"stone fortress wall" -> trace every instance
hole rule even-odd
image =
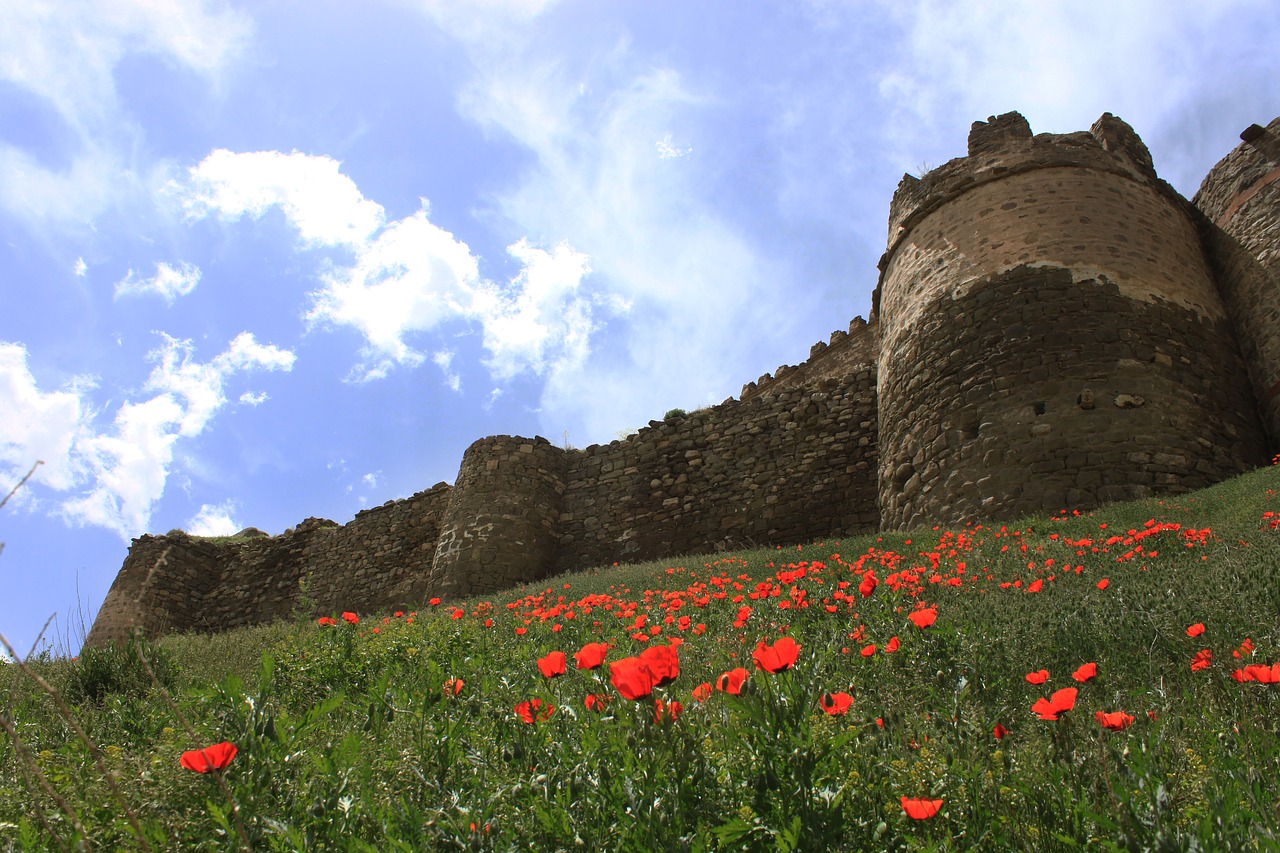
[[[311,518],[286,533],[213,540],[175,534],[137,538],[85,642],[99,645],[139,629],[152,636],[180,630],[212,631],[300,615],[413,608],[433,596],[456,600],[591,566],[938,523],[954,524],[1196,489],[1263,464],[1280,446],[1280,119],[1244,131],[1241,145],[1214,167],[1191,203],[1158,178],[1146,147],[1126,123],[1105,113],[1088,132],[1033,135],[1023,116],[1012,113],[973,124],[967,154],[917,178],[905,175],[890,206],[889,237],[871,314],[813,347],[808,360],[746,384],[737,400],[651,424],[626,439],[575,451],[542,440],[499,435],[478,440],[465,452],[456,481],[360,513],[346,526]]]

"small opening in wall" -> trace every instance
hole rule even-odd
[[[1040,416],[1046,413],[1046,401],[1036,401],[1034,404],[1034,409],[1035,415]]]

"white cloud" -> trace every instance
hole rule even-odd
[[[672,134],[668,132],[654,144],[661,159],[669,159],[678,158],[686,156],[692,152],[692,148],[682,148],[675,145],[672,139]]]
[[[220,504],[202,504],[199,511],[187,524],[185,528],[186,532],[195,536],[232,536],[243,527],[233,520],[232,515],[236,510],[236,504],[232,501],[226,501]]]
[[[243,13],[222,10],[210,11],[203,0],[25,0],[5,5],[4,26],[0,28],[0,77],[27,89],[51,102],[68,123],[85,132],[110,121],[117,102],[113,75],[115,67],[126,54],[136,52],[156,54],[202,74],[213,75],[238,51],[252,29]]]
[[[269,399],[269,395],[265,392],[251,393],[253,392],[243,392],[239,398],[239,402],[243,405],[254,407],[258,406],[265,402]]]
[[[448,385],[455,393],[461,391],[461,378],[458,373],[450,369],[455,355],[452,351],[446,350],[442,350],[434,353],[431,360],[439,367],[444,374]]]
[[[364,198],[353,181],[340,173],[340,163],[328,157],[270,151],[236,153],[218,148],[189,171],[188,183],[174,186],[189,217],[195,219],[213,214],[225,220],[236,220],[243,216],[258,218],[277,206],[307,244],[320,246],[363,246],[384,222],[384,210],[379,204]]]
[[[58,391],[41,392],[28,367],[26,350],[21,344],[0,344],[0,470],[9,478],[15,471],[25,471],[36,458],[46,461],[34,482],[61,494],[61,512],[69,521],[109,528],[126,539],[145,531],[153,506],[161,498],[173,462],[175,442],[202,434],[218,410],[226,403],[225,384],[234,374],[255,370],[290,370],[295,355],[277,347],[259,344],[250,333],[242,333],[221,353],[205,364],[192,359],[192,343],[163,336],[162,345],[150,354],[155,365],[143,389],[146,399],[120,404],[108,429],[96,427],[97,414],[87,403],[88,382],[77,379]]]
[[[353,266],[336,268],[324,276],[324,288],[314,294],[314,304],[306,316],[312,324],[353,326],[365,337],[364,363],[356,371],[362,379],[380,378],[396,365],[416,366],[425,359],[403,339],[408,333],[432,330],[445,321],[473,315],[480,281],[477,262],[466,244],[456,239],[452,234],[429,221],[425,207],[414,214],[391,223],[359,251]]]
[[[155,295],[163,299],[166,303],[171,304],[179,297],[189,294],[197,285],[201,277],[201,271],[197,266],[183,262],[177,268],[163,262],[157,262],[155,275],[149,278],[141,278],[130,268],[126,277],[115,284],[115,298],[134,296]]]
[[[367,488],[371,489],[376,488],[379,482],[379,474],[382,472],[372,472],[364,475],[361,479],[362,484]]]
[[[713,162],[692,158],[655,156],[654,140],[666,141],[675,154],[673,127],[689,126],[711,98],[689,88],[679,73],[630,54],[625,44],[602,46],[579,75],[530,40],[502,56],[477,45],[474,56],[476,75],[462,100],[465,111],[488,130],[508,135],[531,151],[535,162],[520,185],[497,199],[511,227],[521,233],[556,235],[590,260],[590,275],[577,286],[561,285],[563,331],[559,354],[543,355],[547,379],[541,403],[543,425],[550,431],[569,423],[588,440],[608,440],[618,429],[645,422],[677,401],[703,401],[710,393],[718,400],[737,390],[743,378],[730,368],[749,346],[739,329],[768,321],[783,334],[788,313],[778,301],[778,271],[727,218],[702,198]],[[529,335],[521,322],[533,313],[516,302],[487,326],[495,369],[539,358],[537,334]],[[587,354],[586,338],[606,315],[618,319],[608,327],[609,346]],[[503,347],[507,340],[522,346],[510,354]]]
[[[73,380],[59,390],[42,392],[28,366],[26,348],[18,343],[0,343],[0,474],[5,482],[16,483],[37,459],[45,462],[32,481],[56,490],[68,490],[76,481],[77,473],[72,460],[72,447],[85,422],[91,415],[85,396],[92,382],[82,377]],[[21,491],[14,500],[21,500],[26,496]]]
[[[61,120],[72,145],[68,166],[51,168],[14,144],[0,144],[0,206],[34,224],[44,221],[87,223],[114,201],[147,188],[137,173],[132,150],[140,131],[121,107],[115,88],[115,68],[127,55],[141,53],[159,56],[168,63],[191,70],[213,81],[246,43],[252,28],[244,13],[213,7],[205,0],[24,0],[5,3],[0,16],[0,78],[46,102]]]
[[[521,270],[504,291],[489,286],[478,300],[478,316],[484,327],[484,344],[489,353],[486,363],[495,379],[507,380],[526,370],[541,374],[550,366],[554,369],[583,363],[588,355],[590,334],[596,329],[590,300],[578,296],[579,284],[590,271],[589,258],[562,242],[549,253],[522,240],[507,248],[510,255],[521,263]]]
[[[497,46],[507,42],[513,37],[511,32],[526,26],[559,0],[410,0],[410,4],[418,7],[430,16],[440,28],[462,41]]]
[[[913,172],[929,139],[948,138],[947,156],[963,155],[964,130],[971,121],[1012,110],[1024,112],[1036,132],[1068,132],[1085,129],[1105,110],[1127,119],[1149,141],[1170,122],[1183,137],[1194,132],[1200,110],[1237,95],[1213,88],[1228,82],[1218,75],[1244,61],[1266,76],[1262,44],[1252,44],[1251,20],[1275,19],[1272,4],[1255,0],[1226,0],[1210,4],[1195,0],[1135,0],[1105,5],[1055,0],[1020,5],[1016,15],[1004,3],[953,3],[946,0],[926,0],[910,4],[881,0],[881,8],[902,27],[903,41],[880,72],[880,93],[897,109],[885,130],[896,151],[897,165]],[[1230,71],[1233,78],[1242,79],[1238,69]]]
[[[84,277],[87,272],[87,265],[82,257],[78,257],[73,266],[73,274],[78,277]]]
[[[269,151],[240,154],[218,149],[190,171],[187,184],[173,186],[192,219],[215,215],[223,218],[258,217],[278,207],[306,244],[348,248],[354,253],[354,263],[331,265],[324,275],[305,318],[312,325],[354,327],[366,341],[351,377],[363,381],[380,378],[396,367],[416,367],[427,359],[408,339],[456,320],[482,325],[488,366],[494,376],[504,381],[525,370],[540,373],[585,359],[596,308],[617,309],[614,302],[577,296],[578,283],[590,272],[587,257],[562,243],[549,252],[521,239],[507,250],[523,267],[505,286],[480,278],[478,259],[465,242],[430,220],[427,201],[416,213],[384,225],[384,208],[366,198],[332,158]],[[452,389],[459,390],[461,378],[451,367],[452,352],[443,349],[432,356]]]

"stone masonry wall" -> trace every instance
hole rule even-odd
[[[974,124],[967,158],[952,161],[920,181],[904,179],[893,205],[891,240],[883,265],[878,308],[881,319],[881,507],[885,526],[1007,518],[1024,513],[1201,487],[1264,462],[1264,442],[1224,304],[1208,269],[1189,205],[1156,177],[1145,148],[1124,122],[1105,114],[1088,134],[1032,136],[1024,118],[1015,114]]]
[[[1225,319],[1210,321],[1172,304],[1153,304],[1126,298],[1111,281],[1078,279],[1062,268],[1021,267],[977,281],[959,297],[941,296],[896,353],[904,363],[928,366],[920,371],[882,371],[882,451],[888,462],[880,472],[880,498],[885,527],[902,528],[928,523],[960,523],[981,519],[1003,520],[1028,514],[1201,488],[1264,464],[1264,442]]]
[[[308,602],[309,615],[347,610],[370,611],[409,606],[425,599],[440,523],[452,489],[443,483],[413,496],[361,512],[345,527],[323,519],[308,519],[280,536],[225,540],[191,537],[183,533],[136,538],[85,642],[93,646],[124,638],[135,626],[151,637],[180,630],[215,631],[291,617]]]
[[[458,597],[486,593],[545,577],[556,560],[557,528],[565,486],[565,452],[542,438],[529,439],[509,436],[494,436],[474,442],[465,453],[449,506],[443,520],[429,585],[441,596]]]
[[[1241,351],[1246,361],[1273,452],[1280,451],[1280,117],[1264,128],[1255,124],[1241,135],[1246,140],[1212,169],[1192,201],[1205,213],[1204,229],[1206,246],[1229,311],[1237,326]]]
[[[624,441],[568,452],[540,438],[494,436],[476,441],[464,455],[456,481],[360,513],[346,526],[313,518],[280,535],[206,539],[177,534],[136,538],[85,642],[96,645],[125,637],[135,627],[152,636],[182,630],[212,631],[296,615],[415,607],[433,595],[458,599],[589,566],[725,548],[788,543],[886,528],[987,519],[1198,488],[1262,464],[1280,445],[1280,121],[1246,130],[1243,143],[1212,170],[1192,205],[1157,177],[1147,147],[1126,123],[1106,113],[1086,132],[1035,136],[1023,116],[1011,113],[972,125],[967,153],[917,179],[905,175],[890,205],[888,244],[869,316],[812,348],[808,361],[745,385],[740,399],[650,425]]]
[[[809,388],[781,391],[723,405],[651,425],[629,439],[569,454],[557,571],[627,560],[638,560],[724,548],[798,542],[822,536],[871,531],[880,524],[875,492],[876,434],[875,369],[870,364],[841,379],[822,379]]]

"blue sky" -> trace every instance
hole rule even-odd
[[[1125,118],[1149,144],[1159,173],[1188,197],[1245,126],[1280,115],[1280,14],[1272,0],[1056,2],[603,2],[599,0],[401,0],[346,2],[152,0],[0,0],[0,492],[7,492],[38,459],[44,463],[0,514],[0,631],[24,652],[53,613],[52,640],[77,639],[80,609],[91,621],[135,536],[174,529],[221,535],[252,525],[275,534],[311,515],[347,522],[357,511],[455,478],[464,448],[486,434],[541,435],[578,446],[609,441],[675,408],[718,403],[764,372],[805,359],[810,345],[868,311],[891,195],[901,175],[962,155],[971,121],[1017,108],[1039,133],[1084,130],[1105,110]]]

